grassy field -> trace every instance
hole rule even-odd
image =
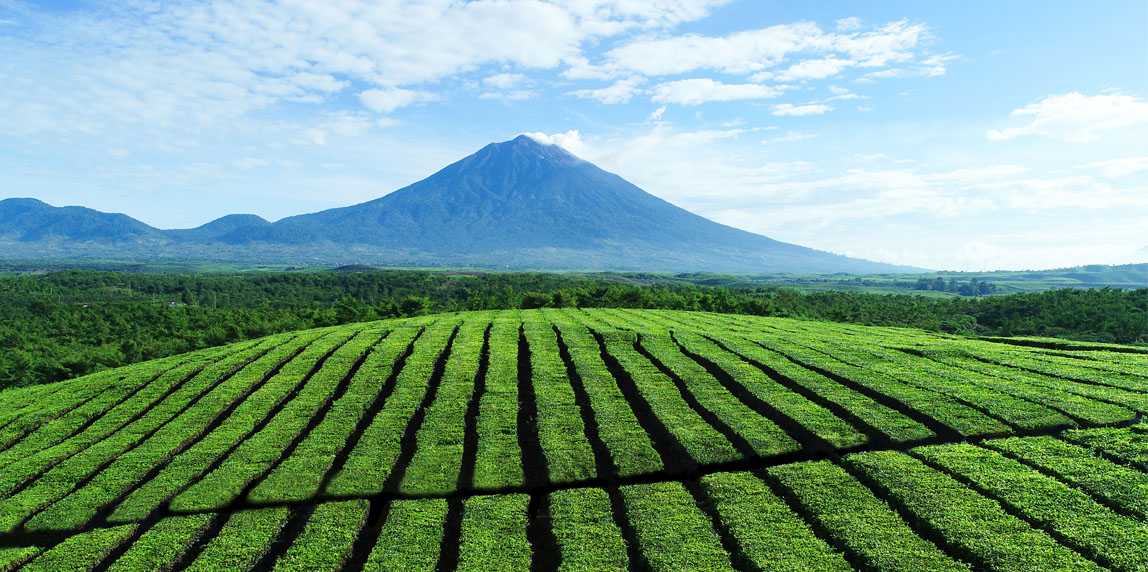
[[[1095,265],[1045,270],[959,272],[955,271],[924,272],[913,274],[883,274],[865,275],[843,274],[803,275],[786,274],[760,275],[682,274],[674,275],[617,275],[621,278],[646,281],[650,283],[674,281],[694,284],[737,288],[770,287],[788,287],[807,292],[835,291],[917,295],[935,297],[982,295],[987,293],[963,292],[957,286],[980,282],[991,285],[987,294],[1002,295],[1062,289],[1089,289],[1094,288],[1139,289],[1148,287],[1148,263],[1109,266]],[[933,283],[940,278],[949,285],[942,289],[922,288],[921,282]]]
[[[906,570],[1148,570],[1148,354],[1120,346],[1031,339],[968,339],[905,329],[677,311],[542,309],[441,314],[288,333],[100,372],[77,380],[0,392],[0,570]]]

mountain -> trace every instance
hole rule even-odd
[[[271,225],[270,222],[254,214],[233,214],[221,217],[213,221],[192,229],[183,229],[166,231],[167,235],[175,239],[187,241],[215,241],[240,229],[256,229]]]
[[[149,257],[211,257],[216,259],[345,265],[372,264],[538,269],[732,272],[739,273],[871,273],[908,272],[914,269],[855,259],[790,244],[713,222],[656,197],[621,178],[552,145],[521,136],[508,142],[494,143],[420,181],[382,197],[361,204],[290,217],[271,223],[252,215],[232,215],[190,230],[159,231],[122,215],[108,215],[138,224],[139,235],[123,231],[100,236],[94,228],[71,240],[110,243],[157,237],[165,242],[163,249],[149,251]],[[18,241],[36,241],[36,236],[16,235]],[[8,221],[0,210],[0,226]]]
[[[52,239],[71,241],[111,241],[118,242],[160,237],[163,232],[123,214],[106,213],[79,206],[55,207],[31,198],[14,198],[0,201],[0,238],[14,239],[21,242],[47,241]]]

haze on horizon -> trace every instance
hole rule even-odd
[[[375,199],[421,178],[489,143],[524,133],[564,147],[668,201],[720,222],[780,240],[871,260],[939,269],[1015,269],[1148,261],[1148,4],[1140,1],[967,3],[666,0],[322,2],[250,0],[206,0],[98,2],[0,0],[0,198],[21,196],[124,213],[161,228],[192,227],[228,213],[248,212],[272,219]]]

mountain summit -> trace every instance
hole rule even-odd
[[[255,217],[229,217],[192,231],[168,231],[142,232],[148,238],[163,236],[169,253],[215,251],[221,259],[261,257],[260,261],[385,264],[588,270],[832,273],[837,272],[869,273],[907,271],[900,267],[849,258],[786,243],[716,223],[671,204],[557,146],[544,144],[524,135],[506,142],[494,143],[416,183],[369,202],[267,222]],[[0,224],[5,224],[4,210],[0,207]]]

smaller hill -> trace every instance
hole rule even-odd
[[[0,201],[0,237],[12,239],[22,242],[46,241],[56,239],[85,242],[127,242],[147,238],[163,238],[161,231],[123,214],[103,212],[77,206],[55,207],[33,198],[13,198]]]
[[[238,229],[245,228],[255,229],[265,227],[272,224],[258,215],[250,214],[230,214],[222,217],[193,229],[185,229],[169,230],[164,233],[168,236],[177,240],[204,242],[216,241]]]

